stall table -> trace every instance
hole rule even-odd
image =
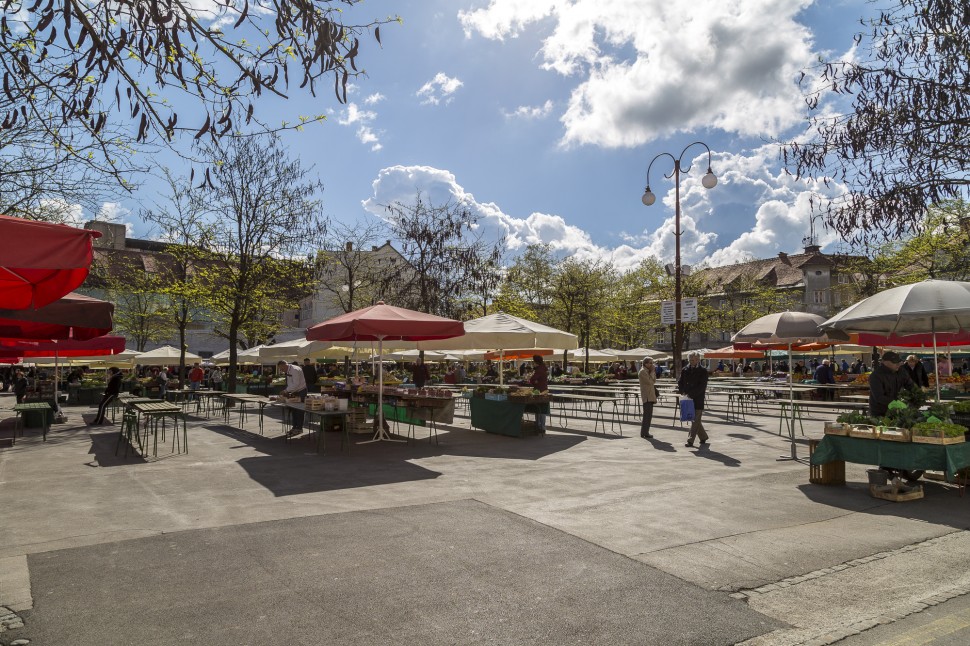
[[[487,432],[517,437],[525,435],[522,422],[526,413],[537,415],[542,414],[547,415],[551,412],[549,403],[521,403],[510,400],[495,400],[473,397],[470,401],[471,425]]]
[[[819,465],[838,460],[855,463],[887,467],[909,471],[920,470],[944,471],[948,480],[952,480],[959,471],[970,466],[970,445],[966,442],[946,445],[911,442],[900,442],[832,435],[825,435],[815,449],[811,459],[812,465]]]
[[[50,423],[53,417],[53,410],[48,402],[33,402],[29,403],[14,404],[13,410],[16,414],[16,418],[13,436],[13,444],[16,440],[18,425],[20,429],[21,436],[23,436],[23,428],[29,425],[36,426],[36,424],[28,424],[31,416],[36,415],[41,418],[41,424],[43,431],[43,441],[46,441],[46,436],[49,430]]]

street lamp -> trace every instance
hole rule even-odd
[[[675,329],[673,347],[674,376],[679,378],[682,358],[683,330],[681,318],[682,310],[682,287],[681,283],[682,275],[680,243],[681,232],[680,219],[681,212],[680,197],[680,174],[690,172],[691,164],[683,168],[682,161],[687,151],[695,145],[702,145],[708,151],[708,167],[707,172],[702,179],[702,185],[707,189],[713,188],[717,183],[717,179],[711,169],[711,150],[705,143],[697,141],[687,145],[676,159],[671,153],[661,153],[654,157],[648,166],[647,177],[647,185],[641,201],[646,206],[650,206],[656,202],[656,195],[650,190],[650,171],[654,162],[664,156],[672,158],[674,164],[673,169],[669,175],[665,175],[668,179],[673,177],[675,185]]]

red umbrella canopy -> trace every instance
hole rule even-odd
[[[306,339],[310,340],[329,341],[358,341],[403,340],[413,341],[449,338],[464,335],[463,322],[379,303],[375,305],[341,315],[307,329]]]
[[[72,357],[111,355],[124,351],[126,344],[125,338],[120,336],[100,336],[88,340],[80,341],[75,339],[34,341],[22,339],[0,339],[0,352],[2,356],[39,357]]]
[[[87,276],[92,259],[92,240],[101,236],[100,232],[0,215],[0,307],[15,310],[42,307],[57,300],[81,285]]]
[[[112,318],[114,307],[112,303],[73,293],[37,310],[0,310],[0,338],[40,340],[65,339],[86,340],[104,335],[111,331],[113,324]]]

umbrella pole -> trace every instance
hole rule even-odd
[[[794,426],[794,419],[795,415],[794,404],[794,392],[793,388],[794,368],[792,358],[792,344],[788,343],[788,370],[789,392],[789,424],[790,452],[790,456],[781,456],[778,460],[783,461],[790,460],[799,461],[795,439]]]
[[[504,349],[500,349],[499,368],[499,374],[500,380],[499,385],[502,386],[504,385]]]
[[[378,353],[380,357],[378,372],[378,404],[375,416],[377,423],[377,431],[372,439],[364,442],[359,442],[359,444],[370,443],[382,441],[404,442],[407,440],[400,440],[391,438],[389,434],[384,431],[383,425],[384,421],[383,408],[383,336],[378,336]]]
[[[940,396],[940,376],[938,364],[938,355],[936,335],[935,324],[935,317],[931,319],[931,327],[933,338],[934,364],[935,374],[936,402],[938,403],[941,401]]]

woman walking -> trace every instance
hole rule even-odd
[[[641,394],[641,399],[643,410],[643,415],[640,434],[642,438],[649,439],[653,437],[650,432],[654,405],[657,401],[656,374],[653,359],[647,356],[643,361],[638,375]]]

